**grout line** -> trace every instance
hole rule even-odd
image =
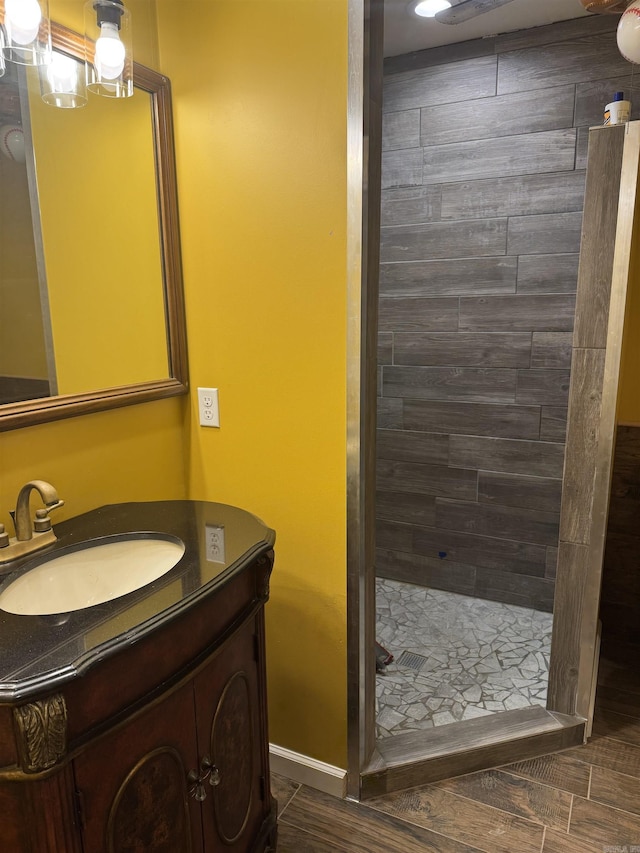
[[[545,824],[543,827],[543,829],[542,844],[540,849],[540,853],[543,853],[546,839],[546,835],[547,827]]]
[[[586,798],[588,800],[592,799],[591,798],[592,776],[593,778],[593,765],[590,765],[589,770],[589,775],[588,788]]]
[[[577,84],[574,84],[574,100],[572,122],[572,128],[576,129],[576,142],[577,140],[577,128],[576,123],[577,115],[578,97],[577,88]],[[577,144],[576,146],[576,151],[574,155],[574,171],[577,153]]]
[[[278,820],[282,819],[282,816],[288,807],[302,787],[302,785],[296,782],[297,788],[289,798],[283,808],[278,808]],[[272,794],[274,801],[278,799]]]
[[[571,825],[572,816],[574,800],[575,800],[575,796],[573,793],[571,796],[571,801],[570,803],[568,819],[566,832],[569,833]]]

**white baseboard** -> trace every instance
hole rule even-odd
[[[270,744],[270,767],[272,771],[288,778],[298,783],[309,786],[328,794],[341,798],[346,797],[346,771],[342,769],[314,759],[306,755],[292,751],[274,744]]]

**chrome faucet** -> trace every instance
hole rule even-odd
[[[10,538],[0,523],[0,565],[13,561],[25,555],[54,543],[57,538],[54,534],[49,516],[50,511],[64,505],[64,501],[59,499],[56,489],[46,481],[40,480],[32,480],[22,487],[18,495],[15,512],[11,513],[14,522],[16,537]],[[33,524],[31,523],[29,502],[32,490],[38,491],[46,508],[38,509]]]

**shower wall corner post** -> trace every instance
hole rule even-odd
[[[347,654],[348,797],[359,799],[361,773],[375,751],[375,457],[378,287],[381,175],[383,0],[349,0],[349,53],[347,123],[347,192],[348,210],[347,287],[348,309],[347,354]]]
[[[563,489],[547,709],[591,721],[598,640],[598,614],[616,430],[616,413],[626,304],[633,245],[640,151],[640,121],[624,125],[591,129],[590,135],[574,332]]]

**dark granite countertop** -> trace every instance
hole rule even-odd
[[[18,576],[63,550],[76,550],[81,543],[131,532],[155,532],[177,537],[185,544],[185,552],[175,567],[152,583],[121,597],[61,616],[36,616],[16,615],[0,610],[0,702],[12,702],[31,698],[83,674],[93,665],[143,637],[161,625],[183,613],[203,597],[224,584],[256,557],[273,549],[276,534],[253,515],[241,509],[222,504],[191,501],[160,501],[109,505],[54,525],[58,540],[53,546],[19,562],[14,571],[3,577],[0,591]],[[205,534],[207,525],[224,528],[224,563],[205,559]]]

